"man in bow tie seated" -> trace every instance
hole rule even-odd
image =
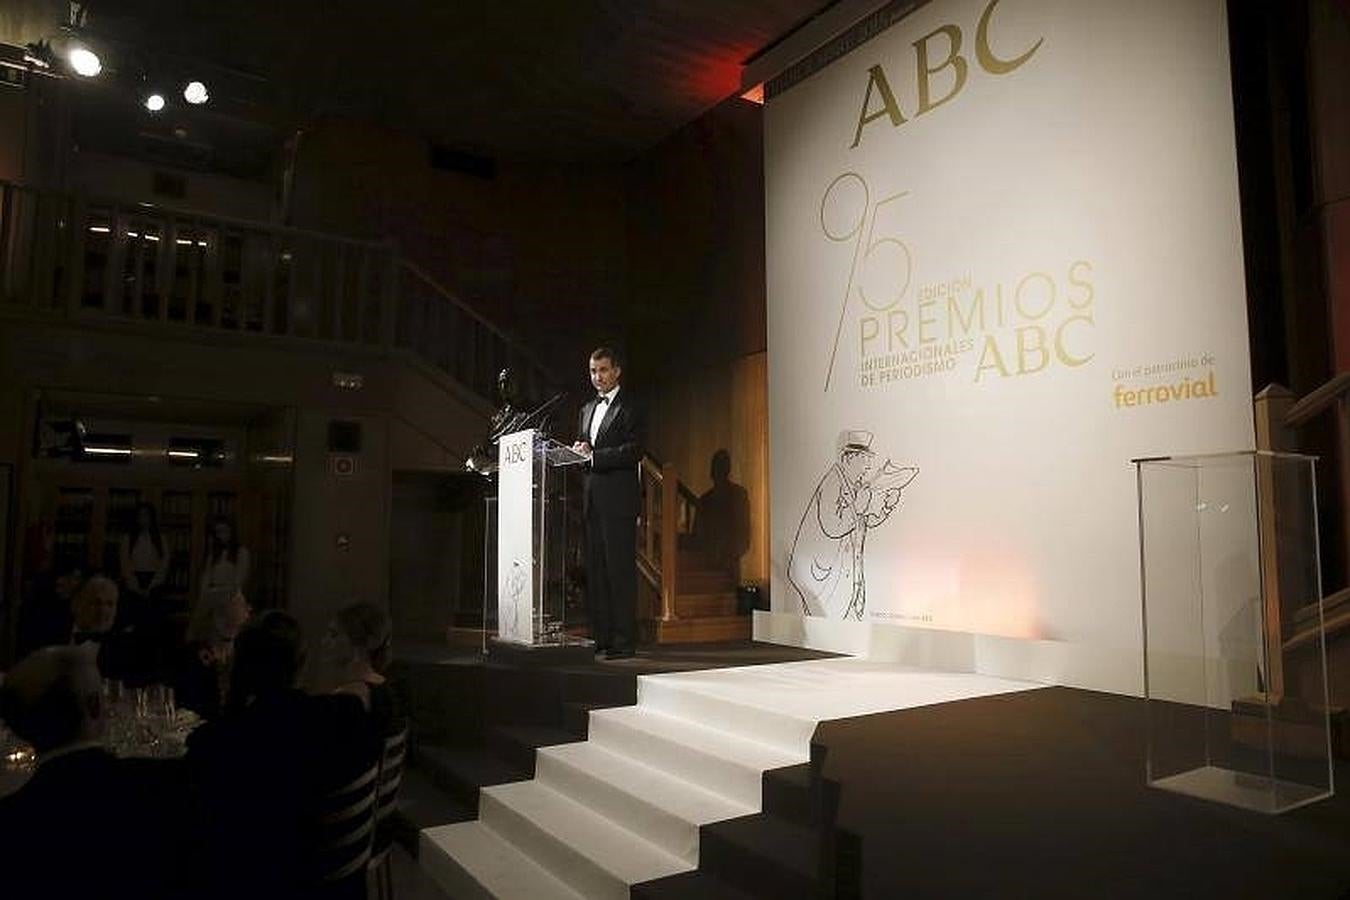
[[[159,662],[156,658],[156,648],[134,627],[117,627],[119,590],[115,582],[105,576],[94,576],[86,581],[71,600],[72,624],[70,643],[74,645],[87,645],[96,655],[98,668],[103,677],[139,686],[153,682],[158,675]]]
[[[620,389],[622,371],[619,356],[612,348],[602,347],[591,353],[589,364],[590,379],[598,395],[582,407],[578,431],[580,438],[572,448],[588,457],[583,503],[586,526],[587,607],[596,649],[610,659],[633,657],[636,640],[636,525],[639,512],[638,467],[642,457],[643,422],[640,409],[629,393]]]
[[[119,589],[113,581],[103,576],[94,576],[84,583],[74,596],[71,603],[72,621],[71,644],[80,644],[88,642],[102,643],[115,632],[119,600]]]
[[[177,763],[160,760],[114,758],[101,744],[105,721],[98,673],[88,648],[52,645],[34,652],[8,673],[0,690],[0,717],[22,739],[35,748],[39,765],[29,780],[13,794],[0,800],[0,846],[4,860],[1,892],[10,897],[80,897],[119,896],[143,898],[185,896],[179,866],[188,851],[192,826],[183,797],[187,791]]]

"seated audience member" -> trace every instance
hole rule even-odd
[[[72,627],[72,600],[84,582],[83,566],[77,559],[65,558],[58,562],[52,571],[40,575],[35,579],[18,615],[16,639],[16,659],[21,659],[40,647],[69,643]]]
[[[116,759],[100,743],[104,724],[99,675],[89,650],[65,645],[37,650],[9,672],[0,691],[0,715],[14,732],[38,751],[38,766],[31,779],[12,795],[0,800],[0,893],[7,897],[127,897],[148,898],[185,896],[177,863],[186,855],[191,831],[178,764],[169,761]]]
[[[118,611],[119,591],[115,582],[101,575],[96,575],[85,582],[72,599],[72,626],[69,643],[80,644],[90,641],[101,643],[114,631]]]
[[[374,734],[382,739],[397,734],[403,727],[405,720],[396,696],[384,674],[392,658],[392,634],[390,620],[383,610],[371,603],[357,603],[341,609],[330,625],[325,643],[332,663],[337,669],[338,693],[350,694],[358,699],[368,714]]]
[[[72,625],[68,642],[75,645],[92,644],[97,646],[97,665],[103,677],[137,685],[152,683],[158,674],[158,663],[155,651],[136,627],[117,627],[119,590],[115,582],[105,576],[97,575],[87,580],[72,599]]]
[[[188,766],[199,787],[199,798],[208,827],[206,856],[213,875],[212,897],[285,898],[327,895],[315,881],[315,847],[319,834],[314,815],[323,798],[373,765],[377,754],[358,701],[347,695],[308,696],[296,688],[304,660],[299,623],[285,612],[269,610],[245,627],[235,641],[228,700],[223,716],[200,726],[188,741]],[[346,884],[364,890],[364,872]]]
[[[193,625],[175,680],[175,687],[178,706],[192,710],[204,718],[214,718],[220,715],[227,689],[235,638],[251,617],[252,609],[244,595],[237,591],[229,600],[217,605]]]
[[[381,608],[368,602],[351,604],[338,612],[330,626],[325,641],[331,663],[337,668],[338,694],[350,694],[360,700],[366,712],[370,733],[379,746],[403,732],[407,725],[402,703],[384,674],[392,660],[392,630],[389,618]],[[390,847],[395,839],[393,822],[386,817],[380,821],[372,849],[377,854]],[[391,776],[382,771],[382,780]]]

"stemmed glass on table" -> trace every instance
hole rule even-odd
[[[151,756],[174,755],[173,736],[175,726],[176,706],[173,688],[158,684],[140,688],[128,689],[117,681],[105,681],[104,695],[108,705],[108,742],[113,752],[119,755],[147,755]]]

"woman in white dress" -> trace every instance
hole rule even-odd
[[[248,549],[239,543],[236,528],[231,520],[223,516],[214,518],[208,544],[208,555],[200,586],[199,607],[213,609],[229,600],[237,593],[243,592],[251,571],[251,561]]]
[[[139,503],[135,509],[136,521],[135,530],[122,536],[120,551],[120,565],[123,584],[123,601],[131,611],[141,617],[150,614],[166,581],[169,570],[170,557],[159,530],[156,511],[150,503]]]

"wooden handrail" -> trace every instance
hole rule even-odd
[[[662,477],[661,578],[662,621],[671,621],[675,616],[675,604],[678,558],[678,491],[679,481],[673,465],[667,464],[662,469]]]
[[[403,257],[399,257],[398,264],[425,284],[444,299],[458,308],[465,314],[504,342],[509,344],[532,364],[542,368],[542,364],[501,329],[466,304],[453,292],[444,286],[433,276],[417,264]]]
[[[638,551],[639,557],[648,563],[648,568],[655,573],[654,585],[659,589],[659,547],[657,543],[657,530],[653,525],[659,518],[658,506],[659,490],[654,490],[651,485],[660,485],[662,478],[662,471],[650,458],[644,458],[640,464],[639,476],[642,502]]]
[[[639,570],[658,592],[661,602],[660,620],[670,621],[676,618],[675,601],[677,594],[679,535],[691,525],[698,498],[679,480],[675,467],[646,455],[641,462],[639,472],[642,485],[643,505],[638,546]]]
[[[1350,629],[1350,588],[1345,588],[1324,598],[1320,617],[1316,615],[1318,608],[1317,604],[1308,604],[1295,615],[1292,634],[1284,641],[1283,646],[1285,652],[1313,643],[1324,634],[1329,635],[1345,629]]]
[[[1291,427],[1297,427],[1305,424],[1317,415],[1350,392],[1350,372],[1342,372],[1300,399],[1289,409],[1284,418],[1285,424]]]
[[[1330,408],[1335,410],[1336,444],[1335,462],[1339,479],[1339,489],[1342,512],[1350,513],[1350,370],[1338,374],[1294,403],[1285,412],[1283,422],[1288,429],[1303,425]],[[1342,529],[1346,558],[1350,560],[1350,528]]]
[[[1274,502],[1276,478],[1268,460],[1258,462],[1258,492],[1263,498],[1259,524],[1263,548],[1263,569],[1267,647],[1281,649],[1273,653],[1267,675],[1267,690],[1275,696],[1284,696],[1283,668],[1285,654],[1320,641],[1333,632],[1350,629],[1350,588],[1345,587],[1319,598],[1283,597],[1278,536],[1282,507]],[[1255,405],[1258,450],[1293,450],[1298,442],[1292,429],[1306,425],[1325,412],[1334,411],[1337,440],[1336,464],[1340,478],[1341,509],[1350,511],[1350,372],[1341,372],[1293,403],[1291,394],[1280,385],[1271,385],[1257,395]],[[1345,530],[1346,552],[1350,555],[1350,530]]]

